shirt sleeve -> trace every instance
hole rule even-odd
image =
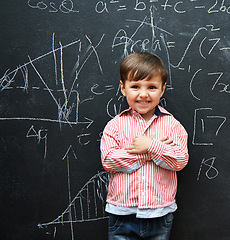
[[[120,147],[120,141],[118,132],[118,128],[115,120],[111,120],[106,126],[103,132],[103,135],[101,141],[101,156],[102,164],[105,170],[109,172],[119,172],[130,173],[137,170],[138,169],[149,159],[149,157],[148,153],[144,154],[129,154],[125,149]]]
[[[170,170],[179,171],[183,169],[187,164],[189,156],[188,153],[187,144],[187,140],[188,136],[187,133],[181,124],[177,121],[176,122],[172,128],[171,132],[170,137],[173,138],[173,145],[169,145],[165,144],[158,140],[153,138],[152,142],[148,150],[148,153],[152,156],[151,160],[155,162],[155,164],[163,168]]]

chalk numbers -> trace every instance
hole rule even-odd
[[[205,173],[206,177],[210,180],[215,179],[218,175],[219,173],[217,169],[214,165],[216,160],[216,157],[212,157],[208,159],[206,159],[204,158],[201,163],[197,178],[198,181],[200,178],[201,173],[204,166],[208,169],[205,170]]]
[[[221,5],[222,6],[218,7],[218,2],[220,1],[216,0],[215,1],[215,3],[209,8],[208,13],[213,13],[224,12],[228,14],[230,14],[230,6],[226,6],[225,1],[226,0],[222,0]]]
[[[28,131],[26,135],[27,138],[34,138],[37,142],[38,145],[41,141],[44,141],[44,158],[46,158],[47,154],[47,137],[48,139],[47,129],[44,129],[42,128],[37,131],[33,125],[32,125]]]
[[[55,13],[60,11],[60,12],[64,13],[79,12],[78,10],[74,10],[74,5],[72,0],[63,0],[59,6],[57,3],[52,2],[46,3],[43,1],[36,1],[28,0],[27,2],[28,6],[35,9],[44,10],[48,10],[50,12]]]

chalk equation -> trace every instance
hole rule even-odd
[[[220,55],[224,51],[229,51],[229,46],[223,47],[224,44],[220,36],[221,28],[212,24],[207,24],[206,26],[200,27],[193,33],[190,39],[186,40],[186,44],[184,47],[177,50],[179,58],[178,60],[173,60],[172,56],[173,54],[172,49],[176,49],[177,45],[177,41],[174,32],[160,27],[156,25],[157,20],[154,14],[155,9],[150,6],[149,13],[142,20],[128,19],[126,20],[129,24],[127,28],[119,29],[113,39],[112,50],[122,50],[124,56],[125,56],[136,51],[147,51],[158,52],[163,58],[168,70],[168,75],[167,90],[172,90],[173,86],[172,73],[173,69],[177,69],[183,71],[193,74],[190,80],[190,93],[195,99],[200,100],[200,96],[197,95],[197,86],[196,82],[203,81],[211,81],[208,79],[214,78],[213,84],[209,89],[204,90],[217,91],[220,93],[230,93],[228,79],[223,80],[224,77],[221,69],[217,72],[212,72],[204,73],[208,76],[203,76],[203,72],[208,70],[200,69],[194,71],[195,67],[193,63],[197,61],[206,63],[218,51]],[[191,50],[196,58],[191,60]],[[149,31],[151,34],[147,35],[142,34]],[[131,28],[132,25],[135,28]],[[194,53],[194,48],[196,52]]]
[[[215,2],[214,3],[210,2],[206,2],[207,6],[203,3],[204,4],[200,4],[200,1],[196,0],[192,0],[185,2],[181,1],[167,0],[162,1],[160,0],[141,0],[143,1],[138,0],[134,0],[132,5],[134,10],[139,11],[144,11],[148,8],[149,4],[155,8],[158,9],[163,9],[164,11],[171,10],[177,14],[185,14],[192,10],[205,10],[208,14],[219,13],[223,13],[230,14],[230,5],[225,2],[227,1],[223,0],[215,0]],[[113,4],[117,4],[117,11],[123,11],[130,10],[130,6],[127,4],[125,4],[125,1],[120,0],[117,0],[113,1],[99,1],[96,5],[100,5],[101,9],[100,11],[95,8],[97,13],[107,12],[108,13],[110,12],[109,8]]]
[[[192,10],[205,10],[208,14],[212,14],[221,13],[230,14],[230,5],[224,0],[215,0],[215,2],[208,2],[200,4],[198,0],[190,0],[189,4],[182,1],[166,0],[163,1],[159,0],[134,0],[128,4],[123,0],[106,0],[108,1],[102,0],[104,1],[98,1],[94,6],[94,11],[99,14],[105,13],[109,14],[113,11],[117,11],[117,12],[134,10],[137,11],[144,11],[148,9],[149,5],[159,9],[163,9],[163,11],[171,10],[177,14],[185,14]],[[83,11],[82,6],[75,0],[67,0],[59,1],[59,3],[51,1],[29,0],[26,2],[30,8],[41,10],[45,10],[51,13],[56,13],[60,12],[65,14],[74,13],[79,13]]]

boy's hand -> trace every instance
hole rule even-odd
[[[129,153],[138,154],[146,153],[148,149],[149,148],[152,141],[152,137],[142,136],[137,136],[132,142],[130,146],[124,149]]]
[[[167,136],[162,137],[164,138],[159,139],[160,141],[166,144],[174,146],[172,145],[174,145],[173,140],[173,139]]]
[[[152,141],[153,135],[149,136],[151,137],[143,136],[138,136],[134,139],[129,147],[125,148],[125,151],[126,149],[128,153],[139,154],[146,153],[150,146]],[[162,137],[164,138],[158,139],[165,144],[174,146],[173,141],[173,139],[167,136]]]

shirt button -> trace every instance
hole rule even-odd
[[[146,177],[142,176],[142,180],[145,180],[145,178]]]
[[[146,193],[142,192],[142,196],[146,195],[144,194]]]

